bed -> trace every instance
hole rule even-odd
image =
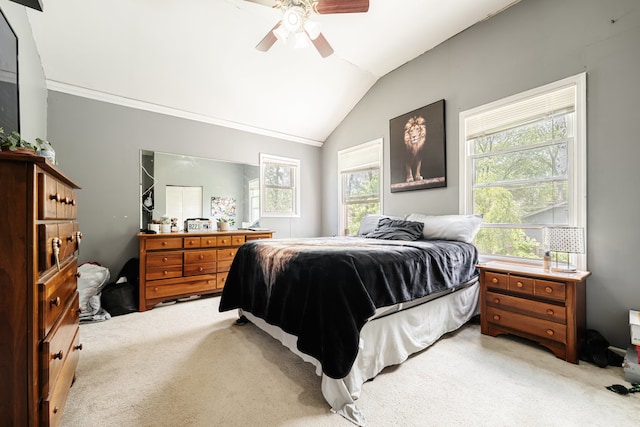
[[[458,216],[432,217],[413,214],[405,218],[367,217],[356,237],[345,237],[261,240],[246,243],[239,248],[228,275],[219,306],[220,311],[238,309],[240,314],[316,367],[316,371],[322,378],[322,393],[333,410],[359,426],[367,421],[355,402],[360,395],[362,384],[379,373],[384,367],[401,363],[411,354],[426,348],[443,335],[460,327],[478,312],[477,251],[471,241],[480,224],[477,217]]]

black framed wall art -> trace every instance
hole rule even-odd
[[[390,120],[390,188],[392,193],[403,191],[446,187],[446,144],[444,118],[444,99],[433,103]]]

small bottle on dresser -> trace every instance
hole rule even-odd
[[[546,251],[544,255],[543,262],[543,267],[546,271],[550,270],[550,251]]]

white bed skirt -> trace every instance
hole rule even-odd
[[[320,363],[314,358],[299,351],[296,346],[297,337],[287,333],[278,327],[270,324],[246,311],[240,311],[240,315],[245,315],[250,321],[276,339],[304,360],[315,365],[317,375],[322,376],[322,392],[333,411],[360,426],[364,426],[366,422],[364,415],[355,404],[360,395],[363,383],[373,378],[386,367],[399,364],[406,360],[410,355],[426,348],[435,342],[443,335],[459,328],[479,312],[479,284],[476,283],[468,287],[415,307],[369,321],[363,327],[360,334],[359,352],[349,374],[341,379],[333,379],[323,374]]]

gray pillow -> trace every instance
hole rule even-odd
[[[375,230],[365,235],[365,237],[392,240],[414,241],[422,237],[422,235],[424,224],[421,222],[410,221],[388,218],[381,218]]]

